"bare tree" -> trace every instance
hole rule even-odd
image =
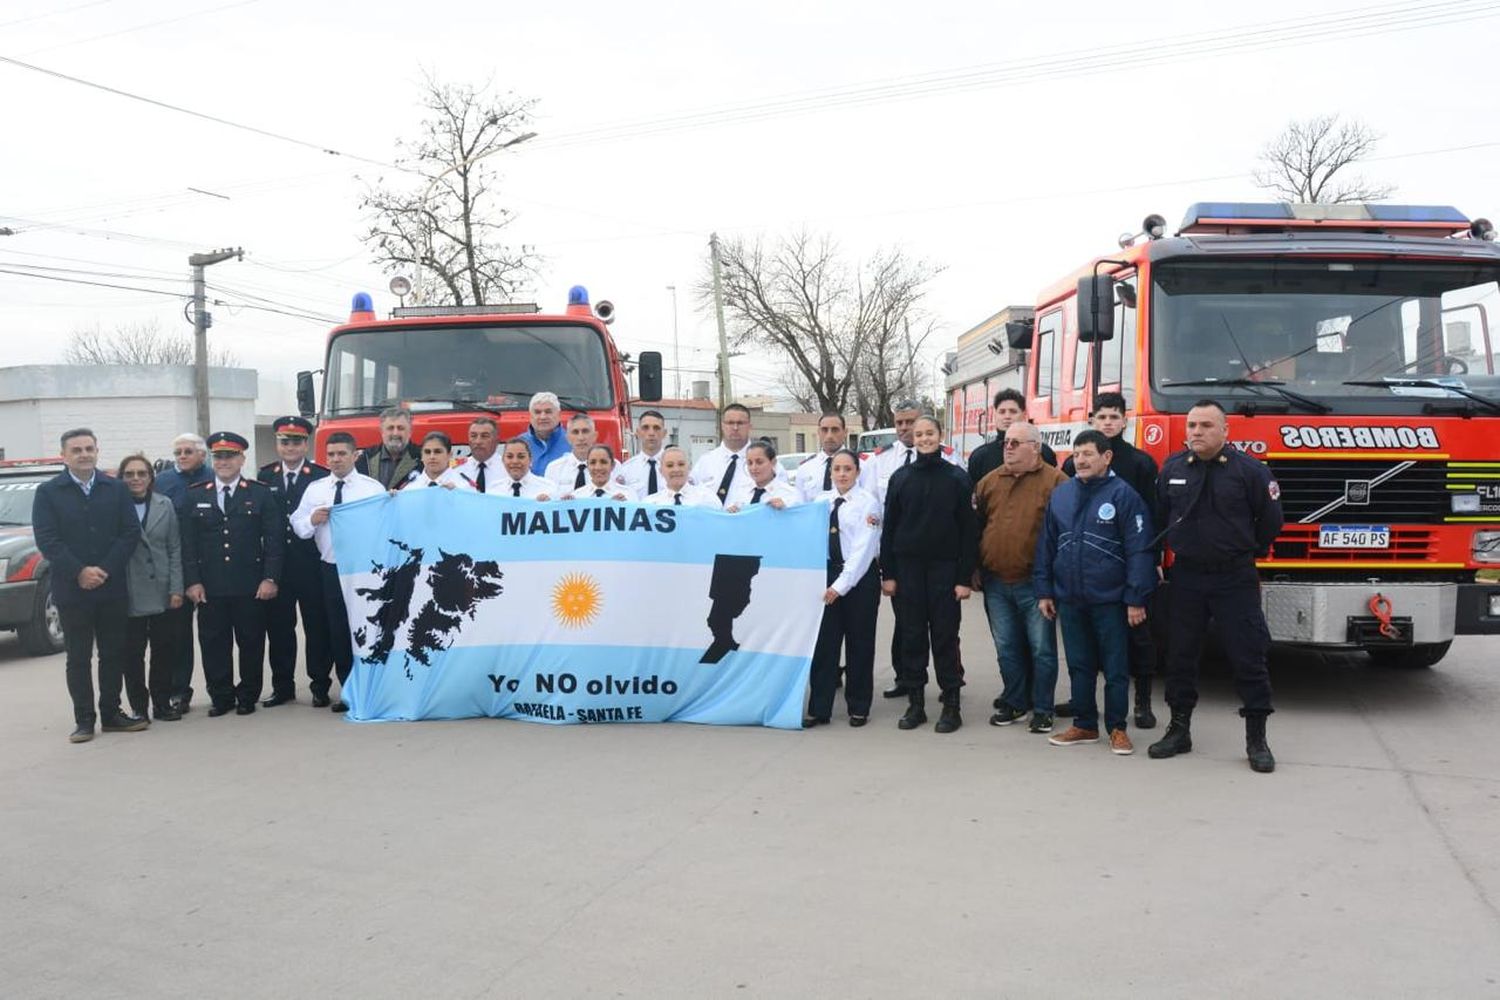
[[[400,187],[386,186],[382,177],[367,189],[360,206],[370,214],[370,226],[363,238],[386,273],[416,274],[422,301],[440,304],[489,304],[510,300],[524,280],[532,276],[541,260],[532,247],[506,245],[499,236],[515,215],[496,203],[497,177],[489,157],[536,135],[528,130],[535,101],[508,94],[500,95],[466,84],[444,84],[429,74],[424,77],[422,104],[427,113],[414,140],[398,142],[398,164],[417,176],[413,184],[405,177]]]
[[[97,325],[91,328],[75,330],[63,350],[64,363],[86,365],[193,365],[195,360],[194,344],[191,334],[171,335],[164,331],[159,320],[153,318],[137,323],[120,325],[107,333]],[[238,367],[238,357],[225,347],[210,345],[208,363],[217,367]]]
[[[722,240],[720,252],[724,303],[736,346],[752,345],[772,350],[787,362],[782,385],[805,408],[848,412],[852,402],[867,424],[883,412],[889,420],[889,402],[913,384],[913,351],[926,336],[926,329],[912,343],[907,330],[926,321],[917,313],[926,282],[940,269],[907,256],[899,249],[886,250],[855,266],[845,261],[831,236],[799,232],[778,240],[774,247],[741,239]],[[699,302],[706,306],[712,302],[711,271],[698,284]]]
[[[1381,201],[1395,192],[1395,186],[1376,184],[1346,172],[1351,165],[1368,158],[1382,137],[1360,121],[1340,122],[1340,115],[1332,114],[1293,122],[1278,136],[1264,147],[1259,158],[1262,166],[1253,172],[1257,185],[1274,192],[1288,201],[1300,203],[1340,203]]]

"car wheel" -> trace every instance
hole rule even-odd
[[[22,646],[28,654],[38,656],[56,654],[64,649],[64,640],[60,614],[53,600],[49,581],[43,577],[38,579],[38,589],[32,621],[17,630]]]

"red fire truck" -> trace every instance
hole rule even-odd
[[[362,448],[380,442],[378,414],[388,407],[402,405],[414,413],[413,441],[434,430],[447,433],[466,455],[468,423],[478,414],[496,419],[503,440],[527,429],[531,394],[546,390],[558,394],[564,415],[580,411],[594,417],[601,441],[623,454],[630,430],[629,393],[622,356],[609,333],[615,310],[606,300],[591,308],[586,288],[574,285],[564,314],[542,314],[535,304],[397,307],[388,320],[377,319],[368,293],[356,294],[349,322],[334,328],[328,337],[320,407],[315,397],[313,372],[298,373],[298,408],[307,416],[317,415],[316,455],[323,456],[328,436],[336,431],[350,431]],[[660,399],[661,355],[643,351],[637,362],[641,400]]]
[[[1429,667],[1444,656],[1455,634],[1500,634],[1500,587],[1475,575],[1500,565],[1500,381],[1492,316],[1500,317],[1500,253],[1491,224],[1443,206],[1200,203],[1192,206],[1175,237],[1160,216],[1148,216],[1141,234],[1122,236],[1118,252],[1095,259],[1042,293],[1033,319],[1006,325],[1010,345],[1030,352],[1025,383],[1030,416],[1056,450],[1066,453],[1101,390],[1123,390],[1132,407],[1132,441],[1159,461],[1184,446],[1186,411],[1201,397],[1215,397],[1230,413],[1230,437],[1237,448],[1270,464],[1278,481],[1287,524],[1261,567],[1264,608],[1273,639],[1284,644],[1367,650],[1378,662]]]

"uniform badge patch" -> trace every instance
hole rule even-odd
[[[1279,500],[1281,493],[1279,484],[1276,480],[1271,480],[1268,485],[1268,495],[1273,500]]]
[[[1097,512],[1098,518],[1102,521],[1111,521],[1115,518],[1116,509],[1112,503],[1107,502],[1100,505]]]

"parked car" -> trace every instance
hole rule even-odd
[[[893,443],[897,437],[894,427],[866,431],[858,434],[856,446],[862,461],[866,459],[877,450]]]
[[[63,635],[60,617],[51,597],[47,563],[36,546],[32,528],[32,510],[36,488],[65,469],[59,460],[0,460],[0,630],[15,630],[25,651],[33,655],[49,655],[63,650]]]
[[[781,470],[789,478],[801,464],[813,455],[809,452],[800,452],[798,453],[786,453],[778,454],[777,460]]]

